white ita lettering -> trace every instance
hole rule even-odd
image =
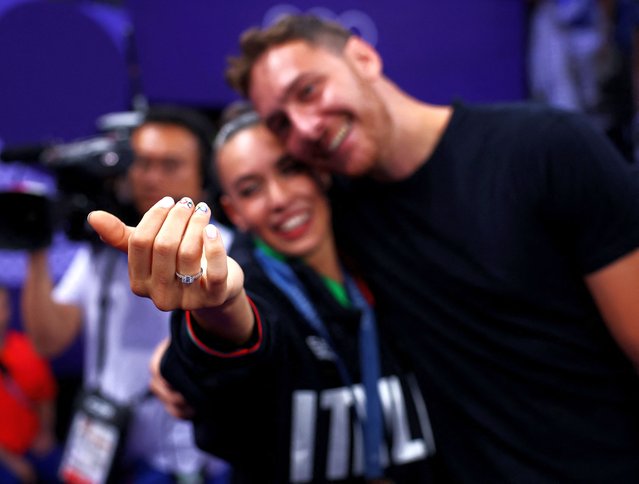
[[[292,425],[290,467],[290,481],[297,484],[312,481],[317,441],[317,430],[316,425],[318,413],[322,411],[329,413],[329,426],[327,436],[326,478],[332,480],[343,479],[351,475],[363,475],[363,440],[360,426],[351,419],[351,409],[355,404],[359,414],[363,412],[365,395],[361,385],[356,385],[352,388],[346,387],[325,390],[319,393],[313,390],[300,390],[293,393],[292,400]],[[412,434],[420,433],[420,436],[411,438],[407,407],[400,379],[394,375],[380,379],[378,387],[383,408],[385,425],[391,440],[383,444],[380,454],[382,466],[387,467],[389,463],[400,465],[420,460],[435,453],[435,445],[426,407],[418,387],[413,379],[408,380],[409,392],[419,423],[419,429],[412,429]],[[353,447],[353,458],[351,463],[350,451]]]

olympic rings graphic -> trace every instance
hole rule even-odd
[[[337,14],[327,7],[317,6],[309,9],[305,12],[337,22],[361,37],[373,46],[377,46],[378,36],[378,32],[377,25],[367,13],[361,10],[353,9]],[[302,13],[302,9],[294,5],[288,4],[277,4],[267,10],[263,17],[262,26],[265,27],[270,25],[277,21],[281,16],[288,14],[298,14]]]

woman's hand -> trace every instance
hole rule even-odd
[[[241,344],[249,339],[253,326],[253,314],[243,289],[244,276],[241,269],[235,261],[227,256],[219,231],[210,221],[211,211],[207,204],[201,201],[196,206],[190,198],[184,198],[176,204],[171,197],[165,197],[146,212],[137,227],[129,227],[112,214],[101,211],[92,212],[88,218],[90,224],[107,244],[128,253],[130,283],[133,293],[150,298],[159,309],[165,311],[180,309],[191,311],[197,323],[217,336]],[[182,275],[192,276],[192,283],[184,283]]]

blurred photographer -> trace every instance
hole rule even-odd
[[[103,482],[108,478],[116,482],[174,482],[178,479],[196,478],[195,482],[228,482],[227,464],[213,460],[195,448],[190,424],[170,417],[148,390],[148,361],[156,345],[169,334],[169,313],[160,312],[149,300],[135,296],[130,290],[126,255],[121,254],[99,242],[86,243],[78,252],[64,276],[54,288],[48,265],[47,249],[34,250],[30,254],[22,298],[24,325],[39,352],[49,357],[59,355],[69,347],[85,327],[84,384],[85,390],[77,405],[60,473],[65,482]],[[148,111],[141,123],[132,131],[130,141],[134,156],[133,161],[126,175],[132,204],[138,214],[142,214],[163,197],[203,199],[211,150],[210,139],[212,131],[206,119],[192,111],[174,107],[156,107]],[[104,435],[109,435],[107,445],[99,438]]]

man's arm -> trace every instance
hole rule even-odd
[[[75,306],[58,304],[52,299],[53,284],[48,265],[47,250],[39,250],[29,254],[28,264],[26,276],[22,291],[22,310],[24,327],[36,349],[42,356],[53,357],[58,355],[68,348],[80,331],[82,320],[81,309]]]
[[[149,370],[151,375],[150,388],[157,398],[161,401],[168,413],[177,418],[182,419],[189,419],[193,417],[195,413],[193,407],[191,407],[182,394],[173,389],[169,383],[164,379],[160,372],[161,360],[170,342],[168,337],[157,345],[149,362]]]
[[[621,347],[639,369],[639,248],[589,275],[584,279],[599,309],[611,332]]]

